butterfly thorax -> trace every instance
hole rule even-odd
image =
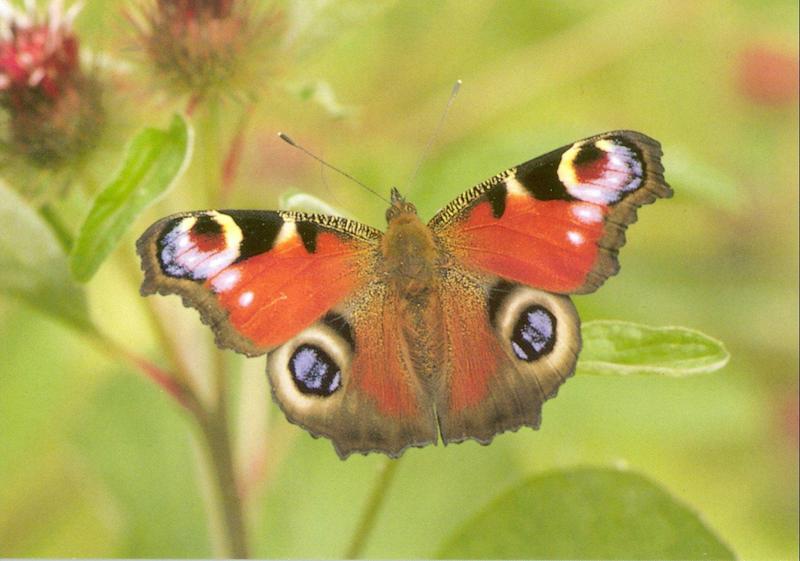
[[[392,205],[387,211],[388,227],[382,242],[382,249],[388,283],[396,289],[399,297],[413,301],[426,298],[433,287],[438,253],[431,229],[420,220],[413,205],[408,203],[393,190],[392,197]]]

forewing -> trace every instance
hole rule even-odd
[[[672,191],[664,180],[660,146],[657,141],[634,131],[613,131],[579,141],[510,169],[470,189],[439,212],[429,223],[448,251],[461,263],[473,269],[487,272],[553,293],[591,293],[619,269],[617,254],[624,242],[626,226],[635,221],[638,207],[672,195]]]
[[[141,289],[143,295],[155,293],[180,295],[185,305],[198,309],[204,322],[213,328],[219,345],[250,355],[262,354],[278,346],[315,322],[328,311],[369,281],[381,235],[379,231],[347,219],[322,215],[275,211],[241,211],[225,210],[192,212],[173,215],[156,222],[138,239],[137,246],[145,276]]]

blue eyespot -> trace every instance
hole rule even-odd
[[[511,345],[514,353],[521,361],[532,362],[549,353],[553,350],[556,340],[556,318],[550,311],[539,305],[531,305],[521,314],[513,330],[511,338]]]
[[[329,355],[319,347],[307,344],[303,344],[296,349],[289,360],[289,368],[294,382],[300,393],[328,397],[341,387],[341,370]]]

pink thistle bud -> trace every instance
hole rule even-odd
[[[31,3],[23,10],[16,9],[6,0],[0,0],[0,107],[8,113],[4,143],[11,154],[25,156],[29,162],[40,167],[56,168],[80,155],[95,143],[102,116],[97,82],[82,71],[79,58],[79,41],[72,29],[72,22],[81,7],[78,3],[64,13],[61,0],[53,0],[46,14],[39,13]]]
[[[165,81],[176,93],[187,93],[196,98],[202,98],[212,93],[235,94],[254,86],[263,70],[264,58],[258,51],[264,39],[274,38],[276,33],[266,34],[267,27],[279,20],[273,12],[256,14],[245,0],[140,0],[137,7],[126,14],[136,28],[140,41],[158,78]],[[261,67],[254,70],[252,62]]]

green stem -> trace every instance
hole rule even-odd
[[[374,486],[369,496],[360,520],[344,558],[351,559],[358,559],[363,552],[364,547],[374,527],[377,517],[384,502],[389,488],[393,480],[400,461],[386,458]]]
[[[192,388],[192,377],[191,372],[182,355],[158,309],[155,298],[140,298],[151,327],[158,341],[170,364],[177,382],[188,388]],[[138,283],[142,273],[135,261],[126,257],[122,263],[126,270],[126,278],[135,284],[135,289],[138,290]],[[129,243],[127,247],[132,247],[133,243]]]
[[[132,365],[165,390],[192,414],[196,419],[201,420],[205,415],[203,408],[192,388],[183,383],[174,373],[165,371],[145,358],[131,351],[99,330],[94,324],[83,332],[97,349],[113,359],[128,363]]]
[[[221,100],[217,95],[206,99],[204,105],[204,114],[198,125],[198,134],[202,143],[199,151],[202,160],[198,162],[198,170],[202,175],[200,179],[204,182],[207,202],[209,208],[218,208],[221,200],[222,182],[222,149],[221,110]]]
[[[223,557],[230,558],[244,559],[248,557],[247,536],[243,513],[241,496],[236,479],[227,413],[227,408],[220,405],[217,410],[206,417],[205,422],[201,423],[201,429],[214,475],[216,499],[221,509],[221,518],[224,530],[224,543],[220,545],[220,552]]]
[[[225,353],[213,347],[212,382],[215,391],[214,406],[208,413],[201,426],[209,457],[215,483],[216,514],[221,518],[224,535],[219,537],[221,554],[225,557],[248,558],[247,537],[242,497],[238,485],[232,447],[231,429],[228,420],[230,380]],[[221,148],[221,100],[217,95],[203,100],[204,113],[197,124],[200,144],[199,157],[195,171],[203,175],[199,178],[205,186],[205,197],[209,208],[219,208],[221,200],[222,161]]]
[[[64,223],[50,204],[44,204],[39,208],[39,212],[42,217],[50,227],[60,245],[66,253],[70,253],[73,242],[73,237],[69,229]]]

